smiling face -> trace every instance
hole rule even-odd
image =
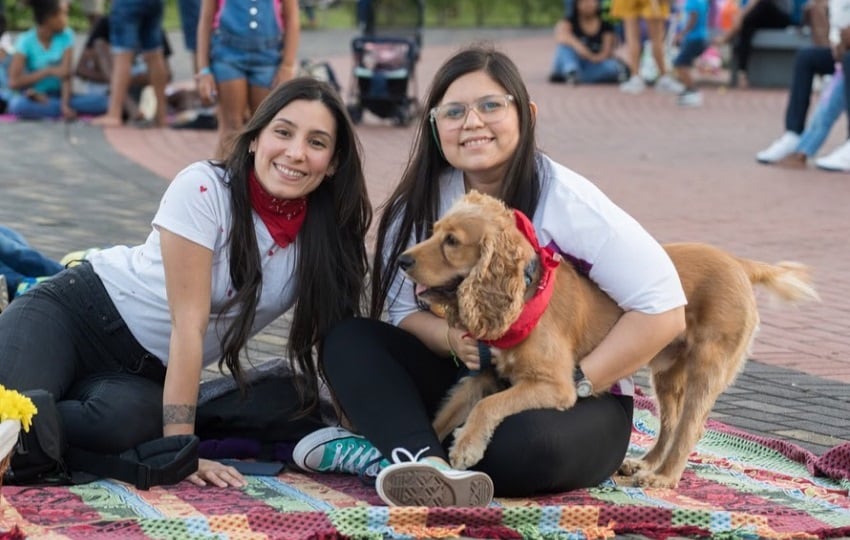
[[[506,114],[496,121],[485,122],[475,109],[470,110],[462,124],[454,129],[448,129],[437,121],[436,125],[443,154],[450,165],[463,171],[467,177],[476,179],[477,188],[482,188],[481,184],[494,182],[501,183],[510,160],[517,148],[520,136],[519,121],[516,107],[511,101],[507,106]],[[437,106],[443,106],[451,103],[472,104],[487,96],[503,96],[510,93],[483,71],[474,71],[457,78],[447,89]]]
[[[318,187],[325,177],[333,174],[333,158],[336,142],[336,122],[330,110],[321,101],[295,100],[283,107],[260,133],[257,139],[249,147],[255,153],[254,166],[257,179],[266,192],[275,197],[285,199],[293,199],[306,196]]]

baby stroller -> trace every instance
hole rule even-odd
[[[348,112],[353,122],[359,124],[366,110],[381,118],[393,120],[397,125],[406,126],[417,113],[419,108],[416,78],[416,65],[420,57],[424,19],[424,0],[359,0],[358,5],[358,22],[362,35],[352,40],[353,63],[352,78],[349,88]]]

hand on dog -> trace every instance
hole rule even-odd
[[[480,354],[477,340],[469,335],[467,330],[460,328],[450,328],[447,336],[451,347],[459,361],[463,363],[470,371],[477,371],[480,369]],[[495,365],[500,358],[501,350],[495,347],[490,347],[491,353],[491,360]]]

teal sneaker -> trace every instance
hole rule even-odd
[[[362,477],[376,477],[382,465],[386,464],[379,450],[372,445],[368,440],[345,429],[338,427],[326,427],[318,430],[304,437],[298,442],[293,451],[293,460],[296,466],[305,471],[311,472],[356,474]]]

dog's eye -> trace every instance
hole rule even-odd
[[[458,239],[453,235],[449,234],[445,236],[444,242],[445,244],[453,247],[458,245],[459,243]]]

